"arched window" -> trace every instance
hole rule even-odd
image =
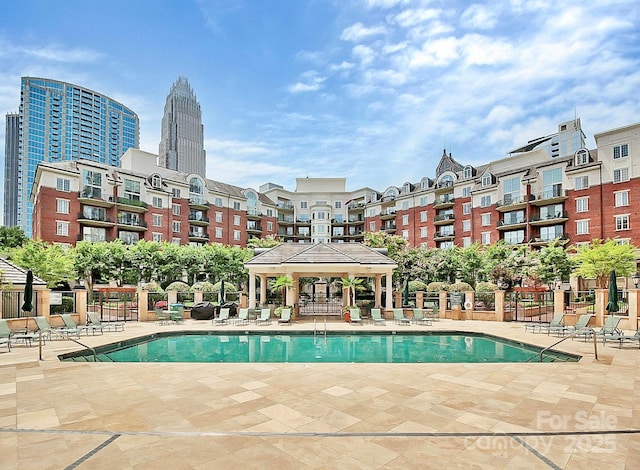
[[[153,188],[160,189],[162,186],[162,180],[161,176],[157,174],[153,174],[151,177],[151,183]]]
[[[489,173],[487,173],[483,175],[482,180],[482,186],[490,186],[492,183],[492,175]]]
[[[471,178],[473,174],[472,173],[473,171],[471,166],[465,166],[463,172],[463,177],[466,179]]]
[[[453,186],[454,180],[452,176],[450,175],[443,175],[440,179],[440,186],[443,187],[451,187]]]
[[[257,206],[257,197],[255,193],[251,192],[247,192],[246,196],[247,200],[247,208],[249,209],[253,209],[255,210]]]
[[[589,161],[589,154],[587,150],[585,149],[580,149],[576,151],[575,156],[575,162],[576,166],[581,165],[587,164]]]
[[[204,204],[204,185],[202,181],[196,177],[192,177],[189,182],[189,200],[191,203],[200,204]]]

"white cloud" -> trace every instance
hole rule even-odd
[[[361,66],[366,66],[370,64],[374,61],[376,55],[373,49],[370,47],[362,45],[355,45],[352,50],[352,54],[355,58],[359,60]]]
[[[411,0],[367,0],[367,4],[369,8],[373,8],[388,9],[401,5],[408,4]]]
[[[400,26],[406,28],[412,27],[437,18],[441,15],[441,10],[437,9],[408,9],[392,18],[392,22],[396,23]]]
[[[465,28],[478,29],[493,29],[497,22],[498,5],[493,4],[490,8],[484,5],[478,4],[473,4],[466,9],[462,14],[460,18],[460,22]]]
[[[378,26],[367,28],[363,24],[358,22],[347,28],[343,30],[340,39],[346,41],[358,42],[371,36],[379,35],[383,35],[387,32],[385,26]]]
[[[54,44],[42,47],[25,47],[15,51],[19,53],[37,58],[56,62],[77,63],[83,63],[94,62],[103,58],[103,54],[96,50],[81,48],[72,48],[68,49]]]
[[[339,64],[332,64],[329,66],[329,70],[332,71],[347,71],[353,69],[354,65],[355,64],[345,61],[343,61]]]
[[[326,79],[327,78],[318,76],[316,71],[308,71],[303,74],[304,81],[301,81],[289,86],[286,90],[293,94],[311,92],[320,90],[321,86]]]
[[[426,42],[420,50],[414,50],[410,57],[409,62],[412,67],[419,67],[432,66],[439,67],[448,65],[452,62],[459,58],[458,41],[454,36]]]

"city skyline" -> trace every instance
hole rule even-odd
[[[296,177],[347,177],[351,189],[369,185],[379,190],[433,175],[444,146],[461,163],[476,165],[507,156],[507,152],[535,138],[556,132],[557,123],[580,117],[591,149],[595,133],[637,121],[640,105],[633,94],[640,81],[638,62],[638,7],[635,2],[596,2],[559,5],[544,1],[470,5],[466,2],[415,2],[386,0],[340,3],[278,1],[269,5],[250,1],[232,3],[201,0],[193,3],[166,2],[161,9],[149,8],[150,2],[97,4],[69,1],[52,10],[43,2],[6,4],[0,26],[0,113],[18,112],[20,76],[38,76],[74,83],[115,98],[140,116],[140,149],[157,153],[166,91],[178,76],[185,76],[198,94],[205,131],[208,178],[256,189],[270,180],[294,190]],[[88,21],[79,21],[83,16],[102,19],[132,33],[108,38]],[[375,171],[377,162],[384,163],[385,170]]]

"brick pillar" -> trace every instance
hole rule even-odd
[[[400,292],[395,291],[393,292],[394,306],[397,308],[401,308],[402,306],[402,293]]]
[[[506,292],[503,290],[495,290],[495,320],[501,322],[505,322],[505,296]]]
[[[201,291],[194,291],[194,303],[198,303],[203,301],[203,292]]]
[[[565,310],[565,303],[564,305],[565,294],[563,290],[557,289],[553,291],[554,297],[554,314],[563,313]]]
[[[153,314],[151,319],[149,318],[148,303],[148,291],[144,290],[137,290],[138,300],[138,321],[145,322],[151,320],[155,320],[155,313]]]
[[[87,298],[88,292],[84,289],[77,289],[73,291],[75,296],[75,311],[79,316],[79,322],[84,325],[88,324],[87,323]]]
[[[177,291],[168,291],[167,293],[168,301],[167,299],[168,306],[167,304],[167,309],[169,309],[170,305],[176,303],[177,303]]]
[[[37,311],[39,315],[44,317],[48,320],[50,317],[50,289],[44,290],[37,290]]]
[[[447,302],[447,291],[440,291],[439,294],[439,318],[446,318]]]
[[[636,288],[637,289],[628,289],[628,325],[629,329],[634,330],[638,330],[638,315],[640,295],[640,290]]]
[[[416,291],[416,307],[419,308],[424,308],[424,292],[422,291]]]
[[[468,291],[463,294],[465,295],[464,306],[465,312],[463,317],[467,320],[473,320],[473,314],[475,303],[475,291]]]

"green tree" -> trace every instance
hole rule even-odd
[[[136,274],[126,280],[131,283],[145,282],[149,282],[155,278],[157,267],[161,259],[162,244],[154,241],[141,240],[129,247],[126,257],[126,264],[136,268],[129,270]]]
[[[356,290],[360,288],[364,280],[363,278],[349,277],[339,279],[339,283],[343,289],[347,291],[347,306],[356,306]]]
[[[597,287],[600,288],[607,288],[608,284],[609,275],[612,270],[615,270],[617,275],[623,277],[628,277],[635,271],[636,267],[635,256],[636,258],[637,248],[630,244],[620,244],[614,239],[609,239],[605,241],[598,239],[593,239],[589,245],[571,248],[576,252],[573,260],[577,266],[572,274],[585,278],[595,278]]]
[[[485,257],[478,243],[475,243],[467,247],[460,248],[456,247],[453,252],[453,256],[458,272],[458,278],[474,287],[478,281],[483,280],[483,270],[485,263]]]
[[[33,272],[33,274],[46,282],[49,288],[57,287],[64,282],[75,280],[76,279],[73,262],[73,258],[59,246],[40,241],[28,240],[23,246],[14,248],[11,252],[11,259],[15,264]]]
[[[0,229],[0,248],[14,248],[18,247],[23,246],[28,239],[25,233],[21,228],[16,226],[10,227],[2,226]]]
[[[247,248],[251,250],[255,248],[272,248],[282,243],[281,239],[275,235],[271,234],[263,238],[259,238],[253,237],[248,240],[247,244]]]
[[[392,260],[397,260],[398,255],[407,247],[408,243],[404,238],[394,235],[389,235],[385,232],[364,232],[364,245],[375,248],[386,248],[389,256]]]
[[[281,276],[271,281],[270,285],[270,289],[272,292],[276,292],[280,290],[282,294],[282,305],[285,306],[287,305],[286,299],[286,295],[288,288],[291,288],[294,284],[294,280],[290,276]]]
[[[537,253],[533,252],[532,260],[533,266],[529,272],[529,276],[537,279],[538,283],[543,284],[549,284],[553,282],[557,279],[564,281],[568,281],[571,274],[575,267],[574,260],[570,259],[564,245],[558,240],[554,240]]]

